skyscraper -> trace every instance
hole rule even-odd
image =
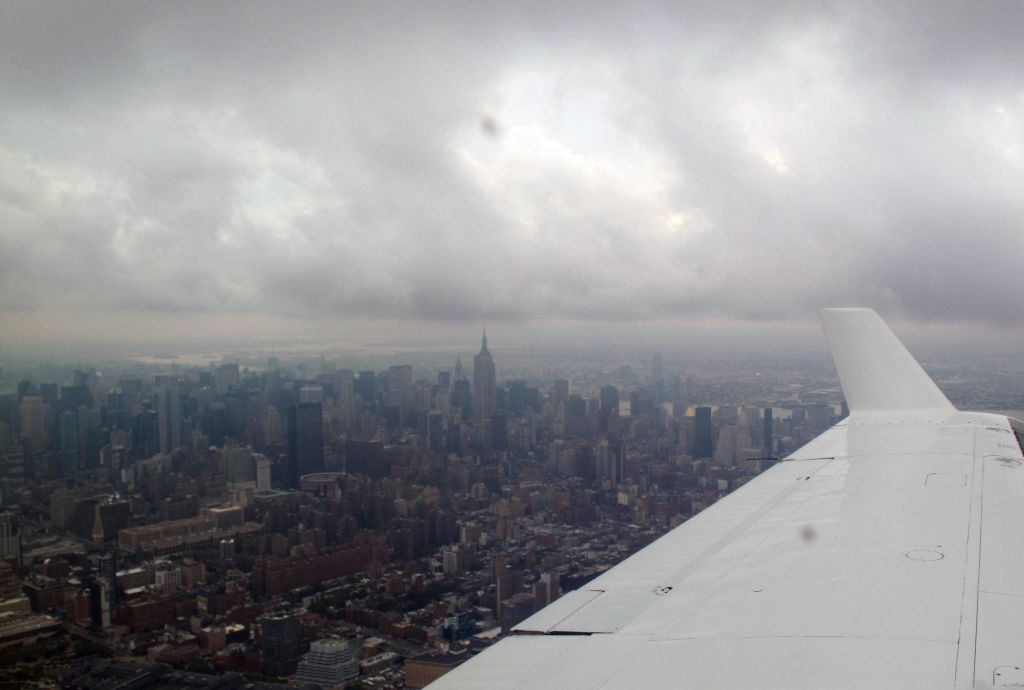
[[[763,452],[766,458],[774,455],[773,432],[773,410],[769,407],[765,407],[763,413]]]
[[[59,417],[59,443],[60,447],[62,476],[70,477],[80,468],[80,455],[78,421],[78,414],[70,410],[64,410]]]
[[[362,398],[362,403],[364,406],[371,405],[376,401],[376,375],[374,371],[361,371],[354,383],[355,392]]]
[[[22,398],[20,408],[21,437],[31,443],[33,450],[42,449],[46,444],[45,410],[43,399],[39,396],[27,396]]]
[[[323,448],[323,420],[322,405],[318,403],[300,403],[289,406],[288,445],[288,462],[289,484],[290,488],[299,488],[299,476],[324,471]]]
[[[703,406],[696,408],[695,415],[695,431],[692,452],[693,458],[708,458],[713,456],[713,436],[711,407]]]
[[[180,386],[174,384],[161,387],[157,392],[157,413],[159,428],[159,449],[161,453],[167,453],[181,446],[182,441],[181,426],[181,417],[182,407]]]
[[[0,515],[0,559],[5,560],[11,560],[20,564],[21,554],[21,544],[20,537],[18,533],[18,520],[15,514],[3,511]]]
[[[652,392],[655,402],[663,402],[665,399],[665,391],[663,365],[663,356],[659,353],[655,353],[652,358]]]
[[[473,408],[474,418],[478,424],[478,428],[482,431],[486,422],[492,418],[496,410],[496,372],[492,354],[488,351],[486,331],[483,331],[481,350],[474,358],[473,399]]]
[[[388,377],[388,393],[387,404],[392,405],[398,405],[403,412],[413,407],[414,398],[413,381],[413,373],[411,365],[394,365],[389,368]]]

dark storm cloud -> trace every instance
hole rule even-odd
[[[6,4],[0,14],[0,308],[252,312],[319,318],[366,315],[445,320],[560,318],[615,320],[701,315],[784,320],[826,303],[863,303],[926,320],[1023,321],[1024,260],[1024,50],[1019,39],[1024,7],[1016,3],[807,5],[608,3],[579,8],[452,3],[416,8],[406,3]]]

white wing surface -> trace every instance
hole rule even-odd
[[[525,690],[588,688],[786,688],[955,688],[1024,686],[1024,459],[1015,429],[1005,416],[956,411],[874,311],[823,310],[822,319],[852,415],[782,462],[582,588],[571,592],[520,624],[511,635],[434,683],[431,688],[521,688]]]

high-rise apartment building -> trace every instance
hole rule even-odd
[[[359,664],[352,656],[349,640],[335,639],[312,641],[310,650],[299,663],[296,672],[296,680],[302,684],[314,684],[325,688],[339,686],[359,676]]]

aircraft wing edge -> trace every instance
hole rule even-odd
[[[893,332],[874,310],[862,308],[828,308],[819,310],[819,315],[851,415],[862,413],[910,412],[929,413],[954,412],[955,408]]]

